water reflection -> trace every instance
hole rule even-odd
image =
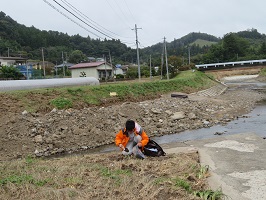
[[[192,140],[208,139],[209,138],[222,137],[219,135],[230,135],[235,134],[252,132],[257,134],[262,137],[266,137],[266,101],[258,103],[256,107],[252,111],[252,112],[241,117],[236,120],[230,122],[226,125],[219,125],[213,126],[209,128],[205,128],[193,130],[188,130],[180,133],[151,138],[159,144],[164,144],[178,142],[182,142]],[[254,82],[245,82],[241,83],[225,83],[230,86],[230,90],[235,90],[239,88],[245,88],[248,90],[252,89],[252,90],[256,89],[260,90],[261,89],[266,89],[266,83]],[[95,149],[96,152],[101,152],[113,151],[117,149],[114,145],[109,145]]]
[[[262,104],[264,105],[259,105],[250,113],[241,118],[239,118],[236,120],[230,122],[226,125],[222,126],[223,125],[219,125],[213,126],[209,128],[205,128],[194,130],[189,130],[178,134],[168,135],[160,137],[154,137],[154,140],[158,141],[159,144],[170,143],[175,142],[179,142],[191,140],[205,139],[209,138],[220,137],[220,134],[227,135],[229,135],[241,133],[253,132],[257,134],[262,137],[266,137],[266,104]]]

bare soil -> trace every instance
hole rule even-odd
[[[7,93],[0,94],[0,161],[15,159],[28,156],[47,157],[60,154],[69,154],[77,152],[86,151],[107,144],[114,144],[115,134],[123,127],[126,120],[130,118],[137,121],[145,130],[149,136],[158,136],[176,133],[186,130],[212,126],[218,124],[224,124],[250,111],[254,106],[256,102],[265,99],[265,94],[259,93],[255,91],[239,90],[227,90],[224,94],[214,97],[204,97],[193,94],[187,94],[189,98],[173,98],[169,93],[158,98],[150,97],[144,97],[150,100],[139,99],[139,101],[129,99],[121,103],[109,102],[100,107],[82,107],[78,109],[57,110],[49,107],[38,113],[30,113],[25,111],[22,101],[13,98]],[[45,98],[44,94],[29,96],[28,101],[43,102]]]
[[[214,97],[205,97],[187,92],[188,98],[173,98],[169,93],[157,98],[151,97],[137,101],[133,99],[128,99],[123,103],[109,102],[99,107],[82,107],[76,109],[60,110],[53,109],[45,104],[41,113],[27,112],[21,100],[13,98],[6,93],[0,94],[0,199],[132,199],[200,199],[190,191],[208,191],[207,178],[208,172],[201,173],[202,169],[200,165],[198,152],[193,152],[167,155],[163,157],[156,158],[148,157],[144,162],[135,158],[122,156],[119,151],[102,154],[86,153],[79,156],[73,156],[54,158],[55,155],[71,154],[77,152],[90,152],[90,149],[107,144],[114,144],[114,136],[129,118],[136,120],[145,130],[149,136],[157,136],[175,133],[185,130],[211,126],[217,124],[224,124],[238,117],[251,111],[256,102],[266,98],[265,94],[254,91],[238,89],[240,90],[227,90],[224,94]],[[41,103],[45,102],[45,96],[41,95],[29,95],[28,101],[34,100]],[[48,159],[42,159],[32,160],[28,155],[39,157],[47,157]],[[17,179],[13,179],[14,175],[18,175]]]

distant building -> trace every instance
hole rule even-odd
[[[96,58],[94,57],[87,57],[89,62],[96,62]]]
[[[28,58],[16,57],[0,57],[0,66],[9,66],[20,65],[18,64],[22,65],[26,63],[27,59]]]
[[[104,62],[105,61],[104,58],[98,58],[97,57],[96,62]]]
[[[115,70],[114,71],[114,75],[119,75],[117,74],[126,75],[128,68],[128,66],[126,65],[117,64]]]
[[[17,65],[16,67],[20,72],[21,73],[28,79],[32,78],[33,72],[33,66],[31,65]]]
[[[54,68],[56,70],[60,69],[64,67],[66,68],[64,69],[68,69],[68,68],[73,66],[75,64],[71,63],[63,63],[59,65],[55,65]]]
[[[83,77],[94,77],[99,80],[105,79],[105,78],[109,79],[113,77],[113,68],[110,64],[103,62],[92,62],[90,63],[81,63],[74,65],[68,68],[72,71],[71,72],[72,78]]]

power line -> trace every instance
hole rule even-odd
[[[95,23],[97,27],[97,25],[106,30],[112,33],[114,33],[106,29],[100,25],[96,22],[94,21],[84,14],[70,3],[69,2],[65,0],[61,0],[64,4],[71,8],[71,10],[72,10],[79,15],[85,19],[88,19],[92,24],[93,22],[95,26]]]
[[[80,21],[99,33],[111,39],[117,40],[118,39],[114,37],[104,31],[105,30],[114,35],[120,36],[113,32],[105,28],[91,19],[76,8],[70,3],[66,0],[61,0],[66,6],[72,10],[73,11],[71,11],[57,1],[55,0],[53,0],[55,3],[69,13]],[[71,18],[57,8],[46,0],[42,0],[58,12],[64,16],[71,21],[87,31],[97,37],[101,39],[105,39],[94,33],[88,29]],[[132,42],[122,41],[124,43],[129,44],[133,44]],[[125,3],[132,16],[133,16],[129,8],[124,0]],[[118,7],[124,15],[125,17],[125,15],[121,9],[121,8],[118,4]],[[139,44],[144,48],[146,47],[142,45],[141,45],[139,41],[138,40],[138,44]],[[106,0],[109,5],[113,8],[111,4]],[[115,3],[117,4],[116,0]]]
[[[122,10],[119,4],[118,4],[116,0],[114,0],[117,6],[124,17],[124,18],[128,20],[127,22],[129,22],[127,15],[125,15],[124,10],[123,12],[123,8]]]
[[[55,0],[53,0],[53,1],[69,13],[81,21],[85,24],[93,29],[98,32],[107,37],[111,39],[115,39],[114,40],[116,39],[106,34],[92,26],[80,18],[70,11],[63,6]]]
[[[55,10],[68,19],[80,27],[92,34],[97,37],[101,39],[103,39],[103,38],[97,35],[86,28],[72,19],[72,18],[69,17],[54,6],[52,4],[45,0],[42,0]]]
[[[123,18],[118,14],[114,8],[110,3],[108,0],[105,0],[113,10],[116,14],[121,20],[122,21],[124,21],[127,25],[127,26],[130,30],[130,25],[128,25],[126,21],[123,19],[125,18]]]
[[[108,32],[119,37],[123,37],[124,36],[122,36],[115,33],[107,29],[96,22],[88,17],[88,16],[83,13],[78,9],[72,5],[72,4],[65,0],[60,0],[72,10],[80,16],[87,21],[88,21],[98,28],[99,29],[103,29]],[[103,30],[100,31],[104,32]],[[126,38],[128,37],[124,37],[125,38]]]
[[[132,17],[135,22],[136,22],[136,20],[131,11],[126,1],[124,0],[124,2]]]

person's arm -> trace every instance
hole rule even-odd
[[[143,130],[142,134],[141,135],[142,139],[140,143],[142,143],[138,146],[140,147],[143,147],[148,143],[149,139],[149,138],[145,131]]]
[[[123,151],[125,147],[124,147],[122,143],[124,136],[123,132],[121,129],[117,134],[115,140],[115,142],[116,146],[120,147]]]

